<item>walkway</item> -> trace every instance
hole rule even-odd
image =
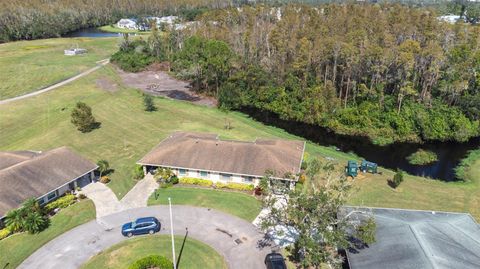
[[[271,247],[264,244],[263,235],[251,223],[236,217],[211,209],[188,206],[173,206],[173,212],[174,234],[185,236],[185,229],[188,228],[190,237],[208,244],[224,257],[228,267],[232,269],[254,268],[264,268],[264,256],[271,251]],[[71,269],[78,268],[93,256],[110,247],[128,238],[121,236],[120,230],[123,223],[134,220],[139,217],[154,216],[158,218],[162,225],[160,234],[168,234],[170,230],[168,206],[154,206],[131,209],[102,218],[103,222],[112,228],[107,229],[95,221],[91,221],[67,232],[49,242],[24,261],[18,268],[22,269],[29,268],[38,268],[40,264],[42,268],[54,268]]]
[[[83,193],[94,202],[96,209],[96,216],[98,220],[106,216],[129,209],[142,207],[146,207],[148,198],[158,186],[158,185],[151,174],[147,174],[144,179],[140,181],[119,201],[113,191],[104,184],[99,182],[89,184],[83,188],[81,192]]]
[[[0,105],[23,99],[38,95],[52,90],[60,87],[70,83],[95,71],[109,63],[109,59],[103,59],[105,60],[98,61],[96,66],[79,74],[75,76],[60,82],[39,90],[34,92],[19,96],[3,100],[0,100]]]

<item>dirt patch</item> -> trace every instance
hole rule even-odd
[[[96,82],[97,87],[109,92],[114,92],[118,91],[118,84],[114,82],[107,78],[99,78],[101,79],[97,79]]]
[[[164,71],[157,71],[166,67],[162,66],[157,66],[148,69],[148,70],[136,73],[131,73],[120,70],[118,72],[124,84],[130,87],[135,88],[147,93],[158,96],[162,96],[174,99],[188,101],[193,103],[212,107],[217,105],[215,98],[199,95],[191,90],[188,83],[174,78]]]

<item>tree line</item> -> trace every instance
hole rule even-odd
[[[172,71],[180,78],[190,80],[194,89],[218,98],[220,106],[227,109],[253,107],[273,112],[285,119],[320,125],[338,133],[365,136],[380,144],[402,141],[452,140],[465,141],[479,134],[480,100],[478,73],[480,67],[479,28],[465,23],[450,24],[439,21],[435,10],[427,8],[415,8],[394,4],[331,4],[312,6],[294,4],[283,6],[260,5],[211,10],[197,17],[198,22],[186,31],[167,30],[161,34],[156,30],[147,40],[124,41],[121,50],[111,58],[127,70],[137,71],[155,60],[171,62]]]
[[[180,77],[191,79],[196,89],[218,97],[221,105],[226,108],[235,109],[245,106],[252,106],[277,113],[284,119],[321,125],[339,133],[367,136],[379,143],[398,141],[450,140],[465,141],[479,134],[480,100],[478,73],[480,66],[480,31],[478,27],[462,23],[452,25],[439,21],[435,10],[426,8],[413,8],[396,4],[329,4],[320,6],[291,5],[276,7],[260,5],[209,11],[200,16],[201,23],[191,30],[174,60],[173,67]]]
[[[19,0],[1,0],[0,5],[0,43],[16,40],[45,38],[50,37],[58,37],[69,32],[85,28],[94,27],[116,23],[121,17],[128,17],[174,15],[180,15],[191,20],[205,8],[222,8],[231,5],[231,0],[175,0],[171,1],[163,0],[42,0],[23,1]]]

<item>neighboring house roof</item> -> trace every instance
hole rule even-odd
[[[0,152],[0,161],[1,165],[0,174],[0,217],[5,215],[7,211],[18,207],[27,199],[33,197],[38,198],[60,187],[97,168],[97,165],[75,153],[66,147],[62,147],[41,153],[29,152],[25,151],[21,152]]]
[[[470,214],[396,209],[368,208],[370,209],[359,209],[374,214],[377,228],[376,233],[376,242],[367,247],[357,250],[347,250],[348,261],[351,269],[402,268],[420,268],[424,269],[433,268],[437,269],[444,268],[480,268],[480,227]],[[358,208],[346,207],[347,212]]]
[[[220,140],[216,134],[195,133],[183,132],[175,132],[169,136],[139,161],[138,164],[148,165],[163,166],[194,169],[229,173],[256,176],[263,176],[266,170],[270,169],[275,171],[277,177],[282,177],[286,173],[296,174],[300,172],[300,167],[303,156],[305,142],[294,140],[277,140],[258,139],[252,142],[225,140]]]

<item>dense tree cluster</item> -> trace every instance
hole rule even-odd
[[[235,109],[244,106],[252,106],[279,114],[282,118],[321,125],[340,133],[367,136],[380,143],[396,141],[447,140],[465,141],[479,134],[480,98],[478,73],[480,68],[480,31],[478,27],[462,23],[451,25],[438,20],[435,11],[422,8],[411,8],[400,5],[329,4],[318,6],[290,5],[278,7],[260,6],[213,10],[202,15],[201,21],[191,32],[192,37],[185,40],[173,60],[174,71],[185,77],[192,79],[196,88],[217,96],[222,106]]]
[[[31,0],[27,1],[19,0],[1,0],[0,5],[0,43],[14,40],[27,39],[35,39],[49,37],[57,37],[63,34],[84,28],[100,26],[114,23],[123,17],[133,17],[176,14],[181,15],[188,20],[192,20],[206,8],[215,8],[224,7],[230,4],[230,0],[176,0],[172,1],[162,0],[82,0]]]

